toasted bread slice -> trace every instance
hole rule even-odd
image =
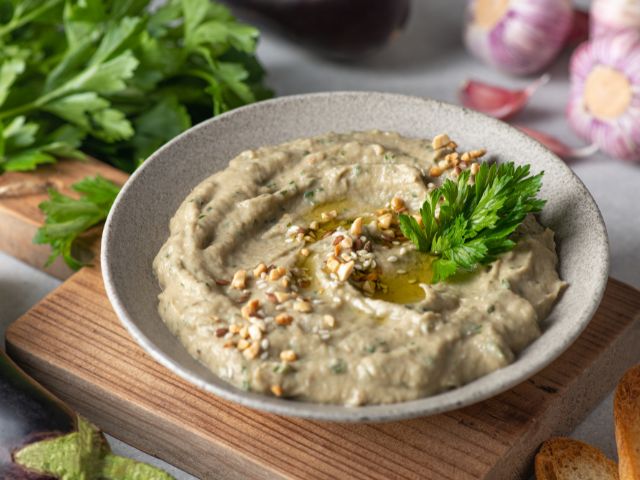
[[[543,444],[535,459],[535,471],[537,480],[618,480],[618,468],[615,462],[606,457],[601,451],[594,447],[574,439],[558,437],[550,439]]]
[[[619,461],[619,472],[621,480],[640,480],[640,365],[637,365],[626,372],[620,381],[615,391],[614,404],[615,432]]]

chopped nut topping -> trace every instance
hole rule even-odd
[[[338,279],[343,282],[347,280],[353,272],[355,264],[353,260],[341,265],[340,265],[337,271]]]
[[[458,147],[457,143],[453,141],[451,141],[447,144],[447,148],[454,150],[456,150]]]
[[[333,219],[337,217],[338,214],[336,209],[328,212],[322,212],[321,215],[321,220],[324,221],[328,221]]]
[[[215,329],[215,333],[216,337],[222,337],[228,333],[229,329],[224,327],[223,327]]]
[[[461,159],[463,162],[467,162],[471,161],[472,158],[468,151],[462,154]]]
[[[262,332],[258,326],[256,325],[250,325],[248,329],[249,336],[250,336],[252,340],[261,340],[262,338]]]
[[[310,250],[307,248],[303,248],[300,250],[300,254],[305,257],[308,257],[310,254]]]
[[[347,236],[348,237],[343,238],[339,244],[341,248],[345,249],[346,250],[351,249],[353,245],[353,240],[351,237]]]
[[[451,165],[456,166],[460,161],[460,157],[458,153],[454,152],[455,153],[448,154],[445,158]]]
[[[225,342],[223,346],[223,348],[228,349],[226,348],[231,348],[235,347],[235,342],[232,340],[228,340],[230,341]]]
[[[254,278],[258,278],[262,275],[260,274],[267,272],[267,267],[264,263],[260,263],[253,271],[253,274]]]
[[[353,222],[350,228],[350,233],[355,236],[360,236],[362,232],[363,223],[363,219],[361,217],[357,217]]]
[[[240,328],[239,334],[241,338],[246,339],[249,337],[248,327],[246,326],[244,326]]]
[[[423,224],[422,216],[420,214],[416,213],[411,215],[413,216],[413,218],[417,221],[420,226],[424,225]]]
[[[440,134],[435,137],[432,142],[432,149],[437,150],[441,148],[446,147],[451,141],[448,135],[444,134]]]
[[[292,350],[283,350],[280,354],[280,359],[283,361],[288,362],[292,362],[297,360],[297,354]]]
[[[332,273],[338,272],[337,271],[339,267],[340,267],[341,263],[335,256],[331,256],[326,262],[326,266],[328,271]]]
[[[242,339],[238,341],[237,345],[237,349],[241,351],[242,351],[249,347],[250,345],[250,344],[246,339]]]
[[[271,269],[268,276],[270,281],[276,281],[286,274],[286,269],[282,266]]]
[[[257,299],[253,299],[248,301],[246,305],[242,307],[241,312],[243,317],[247,319],[250,317],[255,316],[260,307],[260,301]]]
[[[442,173],[442,169],[439,167],[434,165],[430,168],[429,175],[432,177],[439,177]]]
[[[384,229],[389,229],[393,220],[393,216],[391,213],[387,213],[378,217],[378,225],[379,225],[381,229],[386,230]]]
[[[243,351],[243,355],[246,359],[250,360],[256,358],[260,352],[260,344],[258,341],[251,343],[251,345]]]
[[[277,291],[278,292],[274,292],[274,294],[278,303],[282,303],[286,301],[291,298],[291,294],[287,292],[283,292]]]
[[[281,397],[283,394],[283,390],[281,386],[273,384],[270,388],[272,393],[277,397]]]
[[[470,157],[474,159],[479,158],[485,155],[486,154],[486,150],[484,149],[477,149],[479,150],[474,150],[469,152]]]
[[[231,287],[240,290],[242,290],[246,288],[246,278],[247,272],[244,270],[238,270],[234,275],[232,280],[231,283]]]
[[[293,308],[296,311],[304,313],[307,313],[312,311],[312,307],[311,303],[308,302],[303,300],[299,300],[294,303]]]
[[[287,288],[290,286],[290,281],[289,277],[285,277],[287,276],[283,277],[282,278],[280,283],[282,287]]]
[[[229,332],[233,333],[231,334],[235,334],[239,333],[240,329],[240,327],[236,324],[231,324],[229,327]]]
[[[215,281],[216,285],[223,286],[229,285],[231,283],[229,280],[223,279],[215,279]]]
[[[323,316],[323,318],[324,324],[328,327],[332,328],[334,327],[336,322],[334,317],[331,315],[327,314]]]
[[[472,175],[476,175],[480,169],[480,165],[477,163],[472,163],[470,167],[470,171]]]
[[[394,210],[399,212],[405,209],[405,203],[403,199],[398,197],[393,197],[391,201],[391,205]]]
[[[278,325],[284,326],[292,324],[293,318],[291,315],[285,313],[281,313],[275,317],[275,323]]]
[[[309,226],[309,228],[313,230],[317,230],[319,227],[319,223],[316,221],[312,221]]]

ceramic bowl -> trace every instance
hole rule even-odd
[[[462,108],[427,99],[384,93],[333,92],[284,97],[243,107],[195,126],[158,150],[132,175],[118,196],[107,220],[102,241],[102,270],[107,293],[115,311],[131,335],[154,359],[187,381],[222,398],[253,408],[278,414],[334,421],[385,421],[434,414],[462,407],[496,395],[529,378],[551,362],[570,346],[589,322],[601,299],[607,280],[609,264],[608,245],[604,223],[593,199],[582,183],[564,163],[538,143],[506,124]],[[417,400],[394,404],[353,407],[308,403],[265,396],[237,389],[216,376],[189,355],[160,319],[157,310],[158,283],[152,270],[152,261],[167,237],[170,218],[191,190],[204,179],[227,165],[229,160],[244,150],[333,131],[342,132],[368,129],[392,130],[406,136],[429,138],[445,131],[465,149],[485,148],[497,159],[531,164],[534,172],[545,170],[544,184],[541,194],[548,202],[541,216],[542,223],[556,231],[560,275],[570,285],[543,324],[543,335],[527,348],[514,363],[457,389]]]

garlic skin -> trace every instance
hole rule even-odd
[[[590,9],[590,32],[591,38],[596,38],[600,36],[634,31],[640,34],[640,0],[593,0]]]
[[[560,52],[571,29],[573,19],[572,0],[470,0],[467,9],[464,34],[464,41],[469,51],[485,62],[511,74],[524,75],[535,73],[547,66]]]
[[[628,32],[617,35],[606,35],[582,44],[573,54],[570,65],[570,77],[571,87],[569,101],[566,112],[568,121],[577,134],[586,140],[597,145],[600,150],[616,158],[632,161],[640,161],[640,35],[634,32]]]

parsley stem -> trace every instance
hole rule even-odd
[[[37,102],[30,102],[19,106],[12,109],[0,112],[0,120],[2,120],[20,115],[21,114],[27,113],[32,110],[38,107]]]
[[[8,23],[2,27],[0,27],[0,38],[28,23],[33,20],[37,18],[51,8],[52,8],[58,4],[62,3],[63,0],[51,0],[48,2],[46,2],[39,7],[33,10],[26,15],[21,17],[14,21],[13,19]]]

